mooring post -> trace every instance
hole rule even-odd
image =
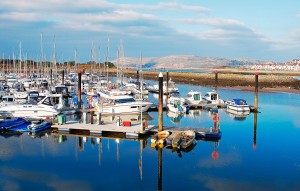
[[[254,112],[258,112],[258,74],[259,76],[258,72],[256,72],[255,77],[255,91],[254,106]]]
[[[160,71],[159,76],[159,98],[158,105],[159,103],[158,108],[158,131],[162,131],[163,129],[163,75]]]
[[[215,74],[215,91],[218,92],[218,72],[216,69]]]
[[[167,70],[166,77],[166,103],[168,103],[169,91],[168,87],[169,89],[169,73]]]
[[[158,191],[161,191],[162,189],[162,148],[158,148]]]
[[[62,72],[62,85],[64,85],[64,78],[65,72],[63,67]]]
[[[254,128],[253,132],[254,130],[253,134],[254,132],[253,137],[253,148],[255,151],[256,147],[256,139],[257,125],[257,113],[254,113]]]
[[[81,70],[79,70],[78,73],[78,88],[77,86],[78,90],[78,109],[82,110],[81,109]]]
[[[90,113],[90,120],[91,124],[94,124],[93,119],[94,113],[95,112],[91,110]]]

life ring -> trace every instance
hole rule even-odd
[[[213,122],[219,122],[220,120],[220,118],[217,114],[212,117]]]

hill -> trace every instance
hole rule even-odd
[[[246,65],[265,64],[276,64],[271,61],[263,61],[251,59],[240,58],[234,59],[223,58],[211,57],[207,57],[188,55],[170,55],[172,56],[158,57],[142,58],[142,62],[143,68],[173,68],[171,69],[180,68],[186,68],[184,69],[193,68],[208,68],[231,67],[237,67]],[[115,65],[119,65],[125,67],[138,67],[140,64],[140,58],[127,57],[123,57],[112,61]]]

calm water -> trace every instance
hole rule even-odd
[[[168,149],[156,149],[150,147],[150,139],[146,138],[139,140],[124,140],[120,138],[92,138],[87,136],[71,135],[65,136],[52,133],[42,134],[37,137],[32,137],[25,134],[9,137],[0,136],[1,147],[0,152],[0,190],[141,190],[239,190],[300,190],[300,154],[299,150],[300,120],[299,116],[300,108],[300,95],[287,93],[265,93],[259,92],[259,104],[261,113],[257,114],[257,126],[254,125],[254,113],[242,118],[228,113],[224,110],[219,110],[221,121],[220,125],[223,135],[219,142],[199,141],[191,151],[178,153]],[[211,113],[207,111],[197,110],[175,121],[163,113],[164,125],[180,127],[207,127],[212,126]],[[219,89],[220,98],[226,99],[237,98],[244,98],[253,106],[253,92]],[[191,89],[200,90],[204,93],[212,88],[179,85],[180,92],[183,96]],[[157,125],[157,112],[150,112],[147,118],[152,120],[148,123]],[[213,159],[212,153],[218,153],[217,159]],[[150,99],[156,100],[151,95]]]

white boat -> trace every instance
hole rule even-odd
[[[199,103],[203,102],[201,92],[190,90],[192,91],[188,92],[186,97],[185,98],[185,103],[188,104],[201,104]]]
[[[226,103],[223,101],[225,100],[219,99],[219,96],[217,92],[215,91],[211,91],[213,92],[208,92],[204,95],[203,99],[209,104],[217,105],[218,104],[222,104]]]
[[[170,79],[168,83],[168,91],[169,95],[171,93],[178,93],[179,91],[179,90],[175,84],[175,82]],[[148,89],[149,91],[158,93],[159,91],[159,86],[160,85],[156,84],[152,86],[148,86]],[[167,82],[165,81],[163,81],[163,94],[166,94],[167,93],[166,89],[167,91]]]
[[[227,107],[228,109],[240,112],[248,112],[250,111],[250,107],[247,103],[246,100],[242,99],[234,99],[232,100],[227,102]]]
[[[11,113],[16,117],[31,117],[29,118],[36,117],[46,117],[56,115],[60,113],[63,108],[63,104],[62,95],[60,94],[49,94],[42,99],[37,103],[30,102],[26,102],[22,104],[13,104],[0,107],[0,111],[6,111]]]
[[[186,112],[186,105],[185,107],[182,103],[183,100],[179,97],[173,97],[173,96],[168,99],[167,107],[169,111],[174,113],[181,114],[185,114]]]
[[[136,101],[133,97],[128,95],[124,95],[110,96],[106,94],[100,93],[100,96],[101,100],[97,107],[95,107],[95,111],[97,111],[104,114],[112,114],[131,113],[146,112],[151,107],[152,103],[150,102],[140,101]]]

